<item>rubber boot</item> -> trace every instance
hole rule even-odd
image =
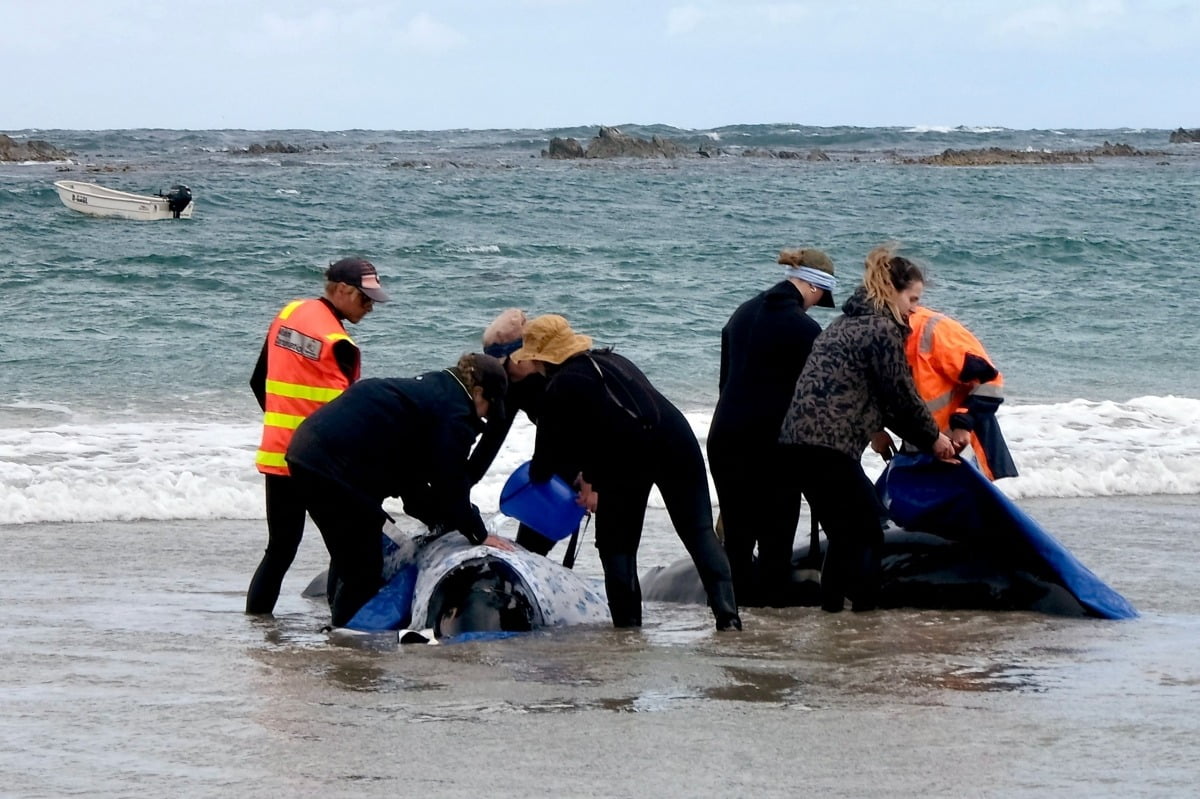
[[[852,611],[857,612],[871,611],[878,607],[878,598],[881,580],[881,568],[880,549],[874,546],[862,546],[857,553],[855,582],[852,600]]]
[[[636,556],[623,553],[608,553],[601,552],[600,557],[605,576],[606,593],[614,627],[620,628],[641,627],[642,623],[640,583],[636,571]]]
[[[733,581],[723,580],[718,582],[709,597],[709,603],[714,615],[717,631],[741,630],[742,626],[734,593]]]
[[[822,567],[820,588],[822,609],[828,612],[841,612],[844,608],[846,587],[845,564],[839,559],[842,547],[831,541],[827,541],[826,552]]]

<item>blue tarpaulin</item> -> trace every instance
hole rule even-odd
[[[1131,603],[1101,580],[1060,543],[1020,509],[971,463],[947,464],[926,455],[902,455],[893,457],[878,484],[882,499],[891,519],[906,529],[926,532],[1019,559],[1023,567],[1043,578],[1063,585],[1089,614],[1108,619],[1130,619],[1139,615]]]

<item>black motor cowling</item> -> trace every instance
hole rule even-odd
[[[165,197],[168,201],[168,208],[172,213],[174,218],[179,218],[181,213],[192,201],[192,194],[190,189],[184,185],[175,185],[170,188],[167,193],[159,195]]]

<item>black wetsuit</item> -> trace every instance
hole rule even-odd
[[[272,613],[276,604],[284,578],[295,557],[302,539],[306,518],[304,498],[288,475],[265,474],[265,496],[268,545],[247,589],[246,612],[251,614]],[[334,343],[334,356],[342,372],[353,382],[357,374],[360,354],[357,346],[346,339]],[[265,411],[267,363],[270,343],[265,341],[250,379],[250,386],[261,408]],[[337,317],[342,317],[327,299],[320,298]]]
[[[793,453],[778,441],[779,428],[790,403],[799,376],[821,326],[806,313],[801,294],[791,282],[784,280],[740,305],[722,330],[719,396],[707,442],[710,466],[721,512],[725,548],[730,564],[738,599],[742,605],[789,605],[794,537],[800,514],[801,488]],[[755,544],[758,548],[757,575],[752,567]]]
[[[443,370],[416,377],[362,380],[305,420],[296,431],[287,453],[287,462],[304,497],[308,511],[321,532],[331,557],[330,600],[334,626],[344,626],[381,586],[383,564],[380,532],[387,516],[380,505],[386,496],[401,496],[407,513],[429,525],[458,530],[474,543],[482,543],[488,534],[476,508],[470,504],[470,482],[466,465],[471,448],[482,426],[475,414],[474,403],[455,376]]]
[[[505,419],[494,423],[489,421],[471,455],[468,467],[473,485],[478,482],[486,473],[506,438],[518,411],[524,411],[532,423],[536,425],[547,382],[545,376],[535,373],[518,380],[509,382],[505,405],[507,412]],[[543,555],[547,555],[556,542],[544,536],[521,522],[518,528],[516,542],[528,550]]]
[[[705,465],[697,439],[683,414],[651,385],[643,373],[624,357],[603,349],[573,356],[551,372],[539,421],[530,475],[535,482],[543,482],[556,474],[570,478],[581,473],[597,493],[596,542],[604,571],[608,602],[615,627],[641,625],[641,594],[636,561],[649,493],[657,484],[677,533],[698,568],[719,628],[740,627],[728,561],[714,532]]]

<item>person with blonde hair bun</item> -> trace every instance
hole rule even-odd
[[[813,306],[833,308],[836,279],[832,260],[821,250],[806,248],[780,251],[777,262],[784,266],[783,280],[739,305],[721,331],[721,352],[718,400],[707,440],[709,464],[721,512],[725,548],[732,570],[735,593],[742,605],[786,606],[794,603],[790,597],[793,545],[800,512],[802,487],[777,437],[799,376],[821,327],[806,311]]]
[[[940,429],[916,390],[905,351],[908,313],[920,302],[925,280],[921,267],[897,253],[894,243],[875,247],[866,258],[863,282],[844,305],[842,314],[817,337],[796,386],[780,432],[780,442],[790,446],[805,495],[825,531],[827,547],[821,574],[821,605],[827,611],[840,612],[848,595],[856,612],[875,608],[878,600],[883,534],[874,486],[863,470],[860,460],[873,434],[887,426],[916,448],[947,460],[954,459],[955,447]]]

